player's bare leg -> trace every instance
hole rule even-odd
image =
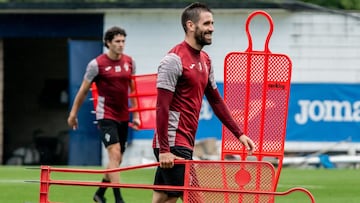
[[[109,158],[109,162],[107,166],[107,169],[114,169],[119,167],[121,163],[122,159],[121,148],[119,143],[118,143],[107,146],[107,150]],[[106,174],[103,180],[103,182],[119,183],[119,172],[115,172],[107,174]],[[100,187],[96,193],[95,193],[94,197],[94,201],[100,203],[106,203],[106,198],[105,200],[104,195],[106,188],[101,189]],[[113,188],[113,190],[115,198],[115,202],[118,203],[124,203],[119,188]]]
[[[122,161],[122,157],[120,144],[118,143],[114,144],[113,144],[107,147],[107,149],[109,157],[108,169],[114,169],[119,167]],[[120,190],[119,188],[113,188],[113,189],[115,200],[116,203],[124,203],[123,199],[121,195]],[[110,180],[111,183],[119,183],[119,172],[115,172],[113,173],[109,173],[108,176]]]

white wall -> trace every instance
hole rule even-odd
[[[353,83],[358,83],[360,79],[360,19],[356,19],[339,15],[323,13],[315,13],[305,12],[303,13],[296,13],[290,16],[289,23],[291,23],[291,39],[288,43],[289,49],[289,54],[293,61],[293,82],[318,82]]]
[[[176,10],[170,9],[168,10],[125,10],[109,12],[105,18],[105,29],[115,25],[125,28],[128,34],[126,52],[134,57],[137,63],[138,71],[139,74],[146,73],[151,73],[155,72],[160,60],[167,52],[171,48],[176,44],[180,42],[184,39],[184,32],[181,26],[180,17],[182,10]],[[245,51],[248,45],[248,41],[245,31],[245,22],[248,15],[251,11],[247,10],[214,10],[215,30],[213,38],[213,44],[204,48],[209,53],[212,58],[215,69],[216,77],[217,81],[223,81],[223,61],[227,53],[234,51]],[[253,32],[253,44],[254,49],[263,50],[265,37],[268,32],[268,23],[265,18],[254,18],[253,24],[258,26],[262,30]],[[280,29],[275,31],[271,40],[271,45],[273,50],[282,51],[287,51],[285,44],[278,43],[278,47],[274,45],[287,35],[285,33],[281,34]],[[286,15],[286,12],[280,12],[279,16]],[[277,16],[273,21],[280,21]]]
[[[182,31],[180,26],[179,21],[176,17],[179,15],[179,11],[173,10],[121,10],[123,11],[110,12],[105,17],[105,26],[104,30],[114,25],[122,27],[126,30],[128,35],[127,38],[125,52],[133,57],[136,61],[138,74],[149,73],[155,73],[160,60],[173,45],[183,39]]]
[[[269,46],[270,50],[274,53],[282,53],[288,55],[293,61],[293,82],[346,82],[355,83],[360,81],[360,32],[360,21],[353,18],[335,14],[315,12],[291,12],[283,10],[264,10],[271,15],[274,23],[274,29]],[[116,24],[126,29],[128,34],[126,52],[134,57],[137,63],[139,74],[156,72],[157,66],[160,60],[169,49],[184,39],[184,35],[180,21],[181,9],[136,9],[132,10],[120,10],[108,11],[105,16],[105,29]],[[223,82],[223,61],[226,54],[232,51],[244,51],[248,46],[248,41],[245,31],[245,23],[248,15],[255,10],[227,9],[218,10],[214,9],[215,30],[213,38],[213,44],[204,48],[212,58],[217,80]],[[263,16],[258,16],[251,21],[250,30],[253,40],[253,50],[263,50],[266,36],[269,30],[269,23]]]

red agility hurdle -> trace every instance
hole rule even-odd
[[[227,55],[224,63],[224,99],[233,115],[241,127],[248,136],[252,138],[257,148],[253,154],[258,161],[262,161],[265,157],[275,157],[278,161],[278,170],[274,186],[276,187],[277,180],[279,176],[284,152],[284,145],[286,129],[287,112],[290,87],[291,69],[291,61],[286,55],[280,54],[274,54],[270,52],[268,45],[273,29],[273,23],[271,17],[266,12],[259,11],[251,13],[246,22],[246,31],[249,42],[249,48],[244,52],[232,52]],[[266,39],[264,51],[254,51],[252,48],[252,39],[249,30],[250,21],[257,15],[262,15],[266,17],[270,25],[270,30]],[[247,159],[247,151],[226,128],[223,128],[222,149],[222,160],[228,155],[240,155],[242,161]]]
[[[244,131],[255,143],[256,147],[255,151],[251,156],[260,162],[271,159],[277,165],[276,170],[274,167],[275,177],[267,179],[272,186],[272,191],[276,191],[277,184],[279,179],[283,161],[284,153],[284,145],[286,133],[286,126],[288,107],[292,63],[289,57],[283,54],[275,54],[271,52],[268,45],[273,31],[273,22],[271,16],[267,13],[263,11],[255,11],[248,16],[246,23],[246,32],[248,39],[248,49],[244,52],[232,52],[227,55],[224,61],[224,99],[235,119]],[[270,29],[265,42],[265,46],[263,51],[255,51],[252,47],[252,38],[249,29],[250,22],[257,14],[264,17],[269,21]],[[239,156],[241,160],[245,160],[249,159],[247,152],[243,145],[235,138],[229,130],[223,127],[221,158],[225,159],[230,156]],[[265,182],[259,182],[259,186]]]
[[[132,78],[134,82],[134,88],[135,88],[134,92],[129,94],[129,97],[136,99],[137,105],[136,109],[133,107],[129,109],[130,113],[135,111],[139,112],[140,126],[137,126],[139,130],[151,129],[155,129],[156,103],[157,92],[156,87],[156,82],[157,74],[143,74],[141,75],[133,75]],[[94,109],[93,113],[96,113],[96,109],[98,100],[98,93],[97,88],[94,82],[91,85],[91,92],[92,96],[91,101],[92,99],[94,105]]]
[[[210,161],[182,160],[175,163],[185,165],[185,179],[184,186],[175,186],[144,184],[129,184],[120,182],[119,184],[95,182],[89,181],[59,180],[55,180],[51,178],[51,174],[56,173],[78,173],[99,174],[115,172],[124,172],[130,170],[149,168],[158,166],[158,163],[104,170],[80,169],[58,168],[47,166],[41,166],[40,185],[40,199],[39,203],[54,203],[49,200],[50,185],[75,186],[97,186],[126,188],[158,190],[165,190],[184,191],[184,203],[209,203],[213,202],[236,203],[242,202],[246,203],[259,202],[268,202],[275,196],[282,196],[297,192],[301,192],[308,196],[311,203],[315,202],[310,192],[302,188],[296,188],[283,192],[273,192],[271,183],[265,179],[274,179],[275,176],[272,164],[265,162],[237,161]],[[264,176],[264,178],[259,178],[259,176]]]

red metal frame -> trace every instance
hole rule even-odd
[[[277,185],[282,167],[284,152],[284,145],[286,133],[286,128],[292,64],[290,59],[287,55],[271,53],[268,45],[273,31],[273,22],[271,16],[267,13],[263,11],[255,11],[248,16],[246,23],[246,32],[249,44],[246,52],[232,52],[227,55],[224,61],[224,99],[237,122],[247,135],[255,142],[256,148],[252,156],[259,161],[263,161],[267,158],[274,159],[277,166],[276,175],[273,181],[273,191],[276,191]],[[253,50],[252,43],[252,38],[249,30],[249,26],[252,19],[259,15],[265,17],[269,23],[269,30],[263,51]],[[226,159],[228,155],[235,156],[239,156],[241,160],[247,160],[249,155],[244,147],[232,134],[229,130],[223,127],[222,136],[222,144],[221,159]]]
[[[129,94],[129,98],[135,98],[138,105],[136,108],[129,108],[129,112],[139,111],[139,118],[141,123],[138,127],[139,130],[150,129],[155,129],[156,113],[156,96],[157,98],[156,82],[157,74],[143,74],[141,75],[133,75],[132,78],[134,82],[134,92]],[[94,106],[94,113],[96,113],[96,108],[97,104],[98,96],[97,88],[95,83],[92,83],[91,86],[92,99]]]
[[[47,166],[41,166],[40,185],[40,198],[39,203],[54,203],[49,200],[50,185],[75,186],[98,186],[124,188],[148,189],[184,191],[184,203],[191,203],[224,202],[226,203],[235,202],[272,202],[275,196],[283,196],[295,192],[301,192],[308,196],[309,200],[313,203],[316,201],[309,191],[303,188],[293,188],[284,192],[272,192],[272,184],[268,185],[269,181],[262,179],[261,184],[258,184],[259,176],[262,176],[273,179],[275,176],[273,165],[267,162],[249,161],[209,161],[187,160],[180,160],[175,163],[185,165],[185,179],[184,186],[153,185],[149,184],[107,183],[88,181],[62,180],[55,180],[51,178],[51,174],[56,173],[78,173],[99,174],[115,172],[124,172],[130,170],[142,169],[147,168],[157,167],[159,163],[154,163],[121,168],[104,170],[84,169],[58,168]],[[219,180],[215,177],[222,177]]]
[[[291,73],[291,60],[285,54],[275,54],[271,53],[268,46],[273,29],[273,23],[270,15],[263,11],[256,11],[250,14],[246,22],[246,31],[249,42],[249,48],[244,52],[231,52],[226,56],[224,64],[224,99],[234,117],[246,134],[254,140],[256,149],[252,156],[256,158],[256,162],[247,160],[249,155],[242,145],[227,129],[223,127],[221,161],[202,161],[186,160],[176,161],[176,164],[185,164],[185,177],[184,186],[153,185],[145,184],[108,183],[67,180],[51,180],[51,173],[57,172],[68,173],[88,173],[93,174],[117,172],[153,167],[157,167],[160,163],[156,163],[106,170],[56,168],[48,166],[41,166],[40,185],[40,203],[51,203],[49,199],[49,189],[51,185],[103,186],[109,187],[184,191],[184,203],[223,202],[227,203],[238,202],[271,203],[275,201],[275,196],[283,196],[295,192],[301,192],[308,196],[310,202],[315,203],[314,197],[307,189],[298,187],[292,188],[284,192],[277,192],[276,189],[281,170],[284,153],[284,146]],[[146,123],[146,118],[150,119],[149,125],[139,127],[142,129],[147,128],[151,129],[155,128],[156,82],[156,74],[134,76],[135,86],[135,92],[129,96],[137,99],[138,109],[130,109],[130,111],[140,111],[141,121]],[[252,47],[252,40],[249,30],[250,21],[257,15],[265,16],[271,26],[265,42],[264,51],[255,51]],[[240,156],[240,161],[229,161],[225,159],[229,155]],[[93,85],[92,90],[95,107],[97,100],[96,86]],[[265,158],[276,158],[276,170],[272,163],[265,161]],[[147,112],[151,115],[142,114]]]

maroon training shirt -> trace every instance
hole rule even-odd
[[[199,51],[192,48],[185,41],[172,48],[162,60],[158,68],[157,88],[167,90],[173,93],[168,115],[161,114],[157,114],[157,122],[164,122],[168,121],[168,127],[167,131],[156,130],[153,142],[153,148],[160,148],[160,152],[169,152],[169,147],[176,146],[182,146],[193,150],[196,131],[197,131],[199,115],[201,108],[202,101],[206,86],[210,85],[212,89],[217,89],[216,85],[210,58],[204,51]],[[161,99],[158,99],[157,109],[161,103]]]
[[[122,54],[119,60],[113,60],[109,58],[106,54],[102,54],[88,63],[84,79],[90,82],[95,82],[97,86],[98,92],[98,101],[96,109],[96,119],[110,119],[118,121],[129,121],[128,98],[129,88],[131,80],[131,75],[135,73],[135,63],[131,57],[124,54]]]

